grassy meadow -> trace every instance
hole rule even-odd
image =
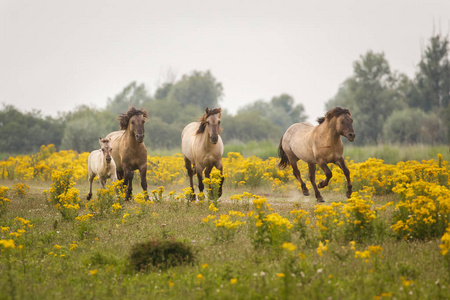
[[[375,158],[348,161],[354,192],[350,199],[345,198],[346,184],[342,171],[334,167],[330,186],[323,189],[325,204],[318,204],[313,196],[306,197],[300,193],[290,169],[277,170],[275,157],[261,158],[230,151],[224,159],[225,192],[219,200],[215,194],[220,175],[213,171],[211,181],[205,181],[211,192],[198,195],[199,201],[188,201],[191,196],[181,156],[176,154],[149,155],[148,199],[142,191],[135,176],[133,201],[124,201],[120,185],[111,185],[105,190],[100,190],[98,182],[94,182],[95,194],[90,201],[85,200],[88,190],[86,161],[88,154],[69,151],[56,151],[51,145],[32,155],[16,156],[0,162],[0,291],[0,299],[180,299],[415,299],[450,299],[450,228],[450,170],[448,152],[423,159],[408,159],[387,163]],[[307,165],[299,164],[304,180],[307,173]],[[153,249],[138,246],[152,241]],[[317,182],[325,177],[319,171]],[[191,255],[189,260],[182,255],[187,252]],[[147,264],[136,265],[139,259]]]

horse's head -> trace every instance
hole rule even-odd
[[[208,132],[210,140],[212,144],[217,144],[219,136],[222,130],[220,125],[221,123],[221,108],[212,109],[206,108],[205,113],[200,120],[200,126],[197,132],[197,133],[201,133],[205,132],[205,128],[207,132]]]
[[[350,113],[344,113],[346,114],[342,114],[338,117],[337,118],[336,128],[337,132],[347,138],[350,142],[353,142],[356,136],[355,132],[353,128],[353,120]]]
[[[109,144],[111,140],[111,138],[104,138],[104,139],[100,137],[99,140],[99,142],[101,146],[101,150],[105,159],[107,164],[109,164],[110,163],[112,158],[111,155],[112,149]]]
[[[351,118],[351,114],[349,110],[338,107],[334,107],[334,108],[327,112],[325,116],[318,119],[319,124],[323,124],[326,120],[333,123],[327,123],[330,124],[335,124],[331,121],[335,119],[336,121],[335,127],[337,132],[341,135],[345,137],[351,142],[353,142],[356,136],[352,123],[353,123],[353,119]],[[330,125],[333,126],[335,125]]]
[[[145,121],[148,116],[147,111],[139,109],[132,107],[126,113],[119,116],[119,120],[121,128],[121,130],[126,130],[130,132],[135,138],[138,143],[142,143],[144,139],[145,133],[144,125]]]

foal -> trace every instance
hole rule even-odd
[[[116,165],[111,155],[112,149],[109,144],[111,140],[109,137],[104,139],[100,137],[99,142],[101,146],[101,149],[92,151],[88,158],[88,174],[90,186],[89,194],[87,196],[87,200],[90,200],[92,196],[92,184],[94,179],[96,175],[98,175],[101,186],[104,190],[106,181],[109,177],[113,181],[117,181],[116,169]]]

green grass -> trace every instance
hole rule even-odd
[[[95,219],[88,226],[80,227],[76,221],[70,222],[62,220],[60,214],[45,201],[42,191],[49,188],[52,182],[29,181],[30,191],[24,198],[10,196],[12,202],[4,215],[0,216],[0,226],[15,227],[14,217],[21,217],[31,221],[32,226],[21,238],[24,249],[15,248],[0,254],[0,299],[252,299],[372,299],[385,293],[396,299],[437,299],[450,297],[450,274],[439,251],[439,240],[409,242],[397,241],[386,229],[365,242],[356,246],[359,251],[370,245],[379,245],[383,248],[382,257],[370,262],[355,258],[346,241],[331,241],[323,256],[317,254],[318,239],[305,240],[293,232],[291,242],[298,247],[294,255],[285,250],[263,247],[255,248],[252,243],[252,234],[248,226],[241,227],[229,240],[223,241],[216,239],[216,229],[201,220],[211,213],[206,203],[198,205],[165,200],[146,208],[138,215],[132,213],[133,202],[125,203],[124,208],[130,215],[123,224],[123,212]],[[195,263],[140,274],[132,269],[129,259],[132,246],[155,238],[181,241],[192,247],[195,253]],[[276,213],[291,219],[290,210],[300,208],[312,213],[316,204],[312,196],[304,198],[294,189],[282,195],[270,193],[267,189],[259,188],[251,192],[265,195]],[[226,189],[219,205],[219,213],[226,213],[230,210],[250,211],[245,205],[232,203],[229,197],[242,191]],[[346,200],[343,194],[323,193],[327,203]],[[392,195],[378,196],[373,199],[377,206],[397,199]],[[88,193],[87,183],[77,183],[82,198]],[[166,187],[166,196],[169,190],[180,191],[184,186]],[[1,180],[0,185],[11,186],[16,182]],[[70,245],[74,243],[78,245],[75,250],[70,250]],[[382,220],[388,224],[389,213]],[[2,233],[2,238],[8,239],[7,233]],[[298,257],[300,251],[305,258]]]

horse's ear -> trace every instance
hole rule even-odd
[[[205,110],[206,114],[210,114],[208,113],[210,112],[208,107],[207,106]]]

